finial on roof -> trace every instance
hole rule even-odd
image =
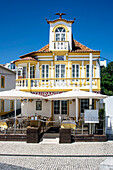
[[[59,15],[60,17],[60,19],[62,19],[62,15],[67,15],[64,13],[57,13],[54,15]]]

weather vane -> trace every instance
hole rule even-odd
[[[67,15],[64,13],[57,13],[54,15],[59,15],[60,17],[60,19],[62,19],[62,15]]]

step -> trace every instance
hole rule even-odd
[[[59,138],[59,133],[44,133],[43,137],[41,138],[46,138],[50,139],[55,138]]]
[[[43,138],[42,142],[39,143],[42,144],[58,144],[59,142],[59,138],[51,139],[47,139]]]

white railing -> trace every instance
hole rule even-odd
[[[57,41],[59,42],[55,41],[53,43],[53,49],[56,50],[68,50],[68,41]]]
[[[39,78],[32,78],[32,80],[31,78],[29,82],[28,79],[20,79],[16,80],[16,88],[19,89],[27,89],[29,87],[32,89],[42,89],[46,88],[51,89],[55,88],[56,89],[72,88],[76,87],[74,88],[85,89],[89,89],[90,85],[89,78],[61,78],[63,79],[59,78],[49,78],[45,79]],[[92,83],[92,88],[95,89],[100,89],[100,78],[93,78]]]

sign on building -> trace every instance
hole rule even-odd
[[[99,123],[98,112],[98,110],[85,110],[84,113],[84,117],[85,123]]]

